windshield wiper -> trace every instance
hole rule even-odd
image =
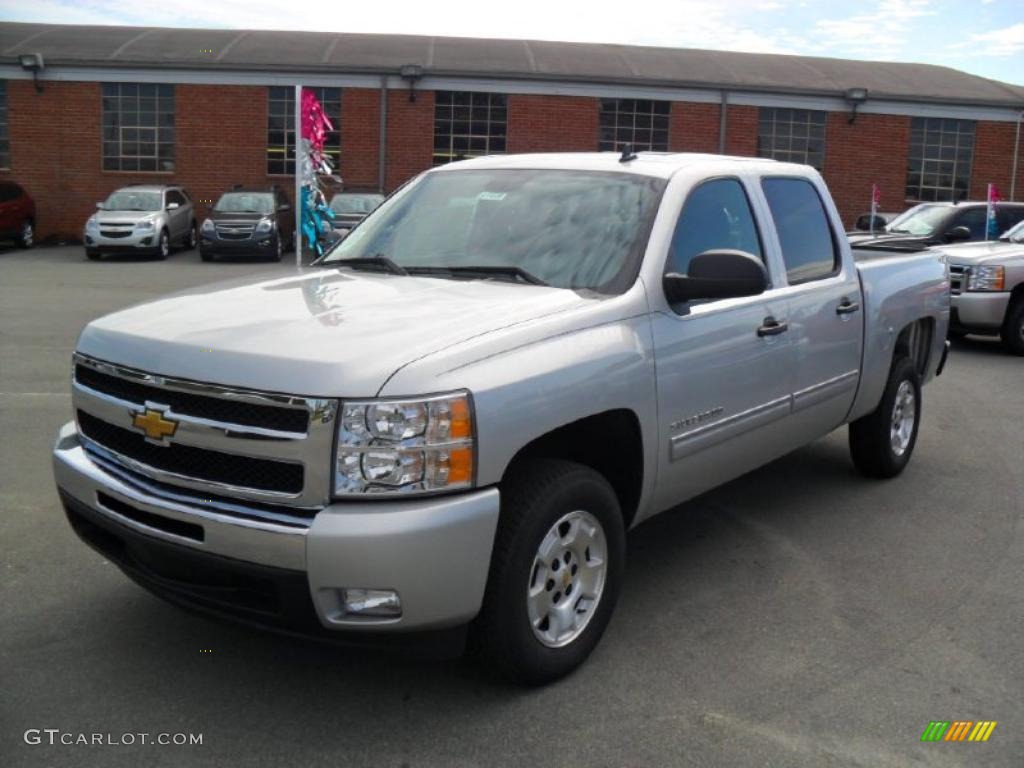
[[[371,257],[361,257],[340,259],[322,263],[322,266],[329,267],[349,266],[347,267],[357,268],[361,266],[371,266],[382,267],[386,272],[399,275],[408,275],[409,273],[406,269],[383,254],[378,254]]]
[[[545,281],[518,266],[466,265],[454,265],[450,266],[418,266],[409,268],[409,274],[433,274],[474,275],[504,277],[518,279],[529,284],[541,286],[550,286]]]

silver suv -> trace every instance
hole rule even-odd
[[[190,249],[195,248],[197,241],[197,227],[192,201],[186,189],[176,185],[140,185],[126,186],[114,192],[103,202],[97,204],[98,211],[87,220],[83,237],[87,258],[97,260],[105,253],[127,253],[151,255],[161,259],[167,259],[173,245],[181,245]]]

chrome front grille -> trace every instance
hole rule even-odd
[[[333,400],[298,397],[230,388],[145,373],[75,354],[74,363],[73,401],[78,428],[87,446],[106,461],[116,461],[127,470],[164,485],[217,496],[303,508],[323,507],[329,496],[329,473],[337,402]],[[148,413],[177,424],[169,436],[149,437],[135,419]]]
[[[950,285],[950,291],[951,295],[959,295],[965,289],[969,273],[969,268],[961,265],[949,265]]]
[[[224,224],[214,224],[218,237],[222,239],[231,239],[238,240],[251,238],[255,227],[253,224],[240,224],[236,225]]]

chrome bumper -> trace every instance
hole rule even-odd
[[[1011,294],[1007,292],[967,292],[951,296],[951,307],[954,311],[958,323],[962,328],[998,329],[1002,326],[1010,300]]]
[[[194,503],[174,501],[151,493],[95,462],[83,448],[73,421],[61,428],[53,454],[54,475],[59,490],[108,524],[175,546],[183,560],[206,554],[210,561],[230,561],[304,573],[319,625],[334,630],[400,631],[448,627],[468,622],[479,611],[486,583],[499,508],[499,492],[493,488],[457,495],[404,501],[337,503],[322,508],[308,525],[278,523],[228,514]],[[402,614],[399,618],[377,619],[344,615],[339,602],[340,588],[396,589],[402,602]],[[173,524],[163,525],[165,519],[201,527],[201,536],[178,535]],[[140,513],[129,517],[110,507],[120,504]],[[104,504],[100,493],[113,500]]]

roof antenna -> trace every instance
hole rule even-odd
[[[622,153],[619,159],[620,164],[637,159],[637,155],[633,151],[632,145],[627,143],[622,146]]]

